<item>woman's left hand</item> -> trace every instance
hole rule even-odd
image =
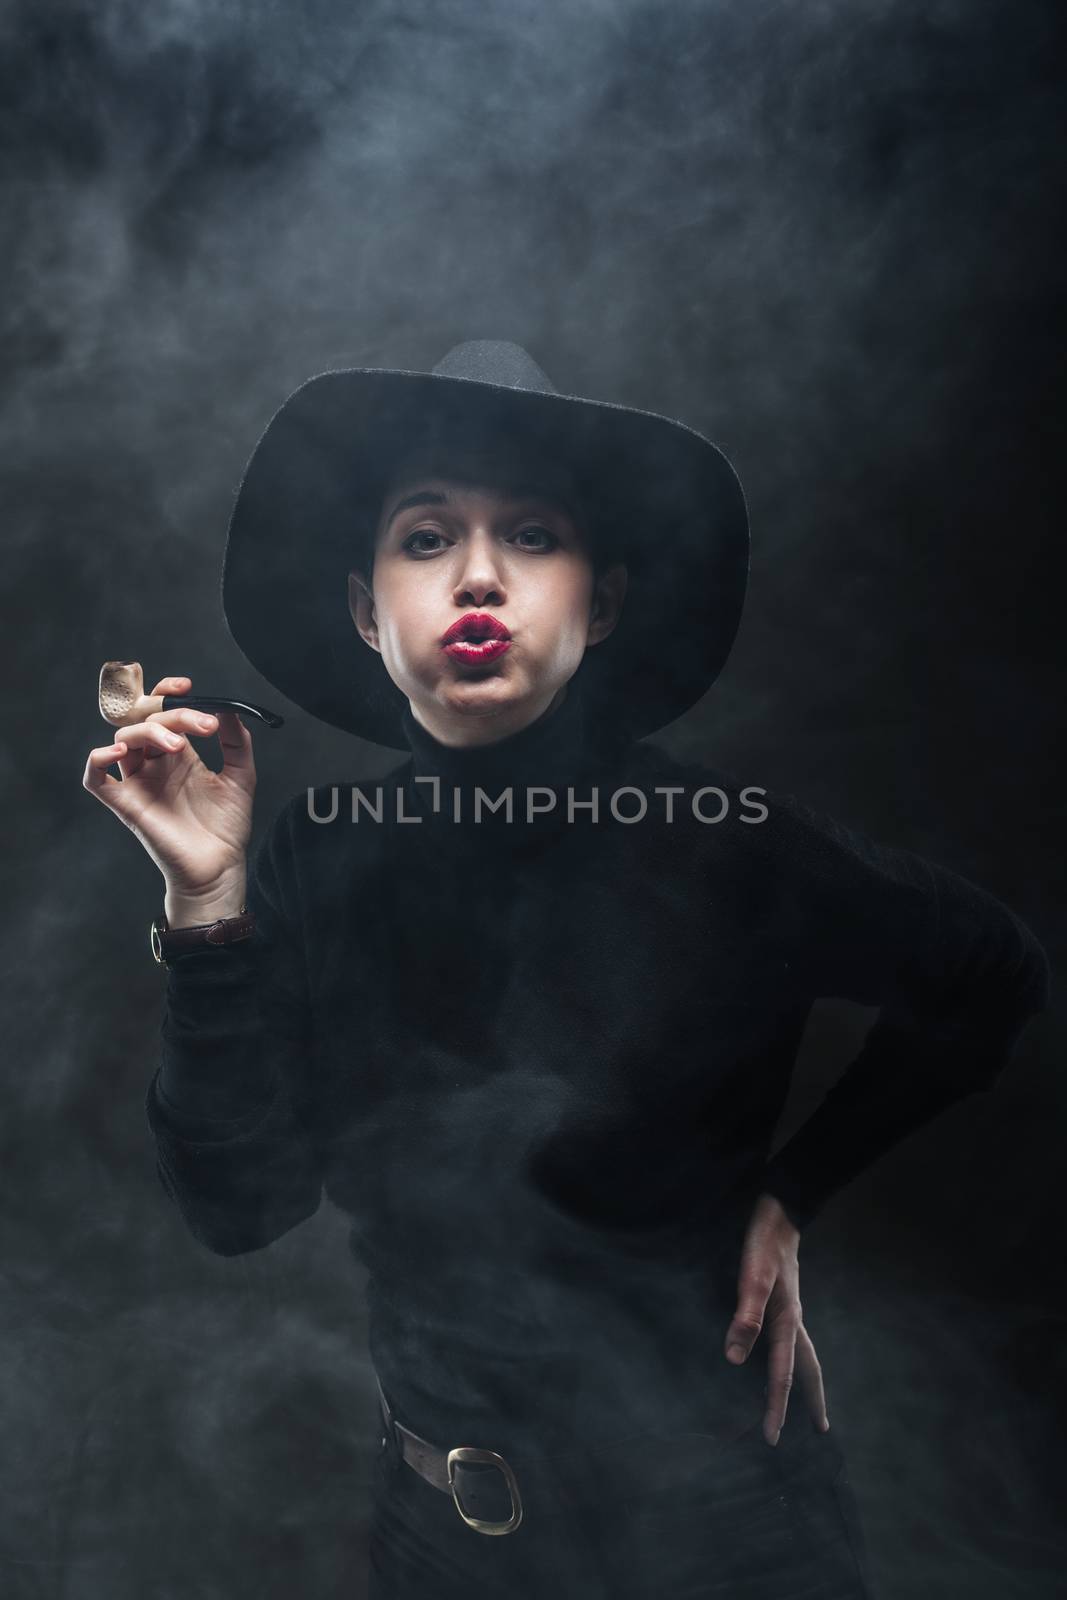
[[[741,1254],[737,1307],[725,1339],[726,1359],[739,1366],[746,1360],[764,1328],[769,1342],[767,1407],[762,1425],[767,1444],[776,1445],[784,1421],[795,1371],[815,1426],[823,1433],[829,1429],[820,1363],[803,1323],[799,1294],[798,1231],[774,1196],[760,1195],[747,1227]]]

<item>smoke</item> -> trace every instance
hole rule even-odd
[[[237,1594],[249,1583],[232,1552],[257,1559],[256,1593],[361,1588],[362,1442],[374,1429],[359,1298],[338,1215],[324,1213],[257,1259],[215,1261],[184,1234],[157,1182],[141,1102],[157,1054],[160,988],[145,936],[161,887],[143,852],[79,787],[86,750],[101,739],[94,684],[104,658],[142,658],[149,684],[165,672],[276,704],[228,640],[217,596],[222,541],[233,492],[255,439],[291,387],[338,364],[424,368],[467,337],[522,342],[560,388],[676,415],[724,445],[745,481],[754,527],[752,596],[734,658],[707,706],[664,738],[678,754],[714,757],[988,882],[1041,931],[1053,928],[1061,850],[1055,741],[1061,703],[1054,417],[1063,311],[1053,233],[1062,139],[1053,7],[940,0],[671,0],[236,3],[232,0],[7,0],[0,11],[0,214],[4,231],[0,402],[9,698],[0,758],[10,817],[6,863],[4,1469],[6,1592],[19,1600],[117,1600],[147,1592]],[[845,1202],[813,1243],[809,1303],[821,1299],[855,1445],[854,1477],[875,1531],[883,1596],[1051,1596],[1057,1570],[1039,1485],[1054,1448],[1032,1386],[1052,1344],[1046,1289],[1012,1282],[1007,1257],[1043,1261],[1036,1218],[1056,1217],[1060,1089],[1050,1053],[1010,1086],[1006,1153],[996,1116],[944,1128]],[[286,710],[285,735],[257,735],[257,828],[305,785],[372,776],[395,760]],[[981,1228],[969,1235],[944,1191],[982,1192],[991,1167],[1003,1174],[978,1211],[996,1240],[985,1282]],[[954,1426],[978,1393],[992,1430],[972,1472]],[[876,1248],[876,1285],[844,1268]],[[1021,1371],[1002,1354],[1036,1327]],[[927,1233],[930,1255],[916,1279],[914,1239]],[[808,1058],[835,1053],[825,1024]],[[893,1531],[920,1523],[913,1551]]]

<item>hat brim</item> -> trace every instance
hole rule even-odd
[[[599,520],[601,545],[615,542],[631,573],[622,615],[611,635],[588,650],[579,669],[592,711],[637,738],[679,718],[707,691],[727,659],[739,625],[749,573],[748,518],[741,484],[725,455],[704,436],[669,417],[612,403],[428,373],[374,368],[338,370],[317,375],[298,388],[274,415],[255,448],[238,491],[227,535],[221,586],[222,607],[231,635],[251,665],[289,700],[331,725],[386,747],[407,750],[400,719],[408,701],[389,678],[380,656],[359,637],[348,608],[347,573],[356,562],[356,529],[376,521],[392,465],[423,436],[428,423],[493,431],[521,444],[549,449],[586,486],[583,502]]]

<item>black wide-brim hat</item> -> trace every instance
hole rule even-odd
[[[638,738],[679,718],[708,690],[726,662],[741,619],[749,567],[748,517],[740,481],[725,455],[702,434],[661,414],[557,392],[525,349],[503,341],[472,341],[456,346],[429,373],[378,368],[327,371],[303,383],[276,412],[256,446],[236,496],[223,562],[222,606],[233,639],[255,669],[287,698],[321,720],[378,744],[407,750],[400,719],[408,700],[390,680],[380,655],[359,636],[348,607],[348,571],[359,564],[360,530],[374,529],[393,466],[427,439],[496,439],[547,454],[574,477],[585,513],[597,524],[599,542],[628,566],[629,580],[621,617],[610,636],[587,649],[578,672],[593,715]]]

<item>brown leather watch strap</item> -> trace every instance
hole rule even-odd
[[[255,915],[244,908],[239,915],[215,920],[210,923],[174,929],[168,926],[165,915],[161,915],[151,924],[150,941],[153,955],[158,964],[167,965],[169,958],[193,949],[222,947],[250,938],[255,926]]]

